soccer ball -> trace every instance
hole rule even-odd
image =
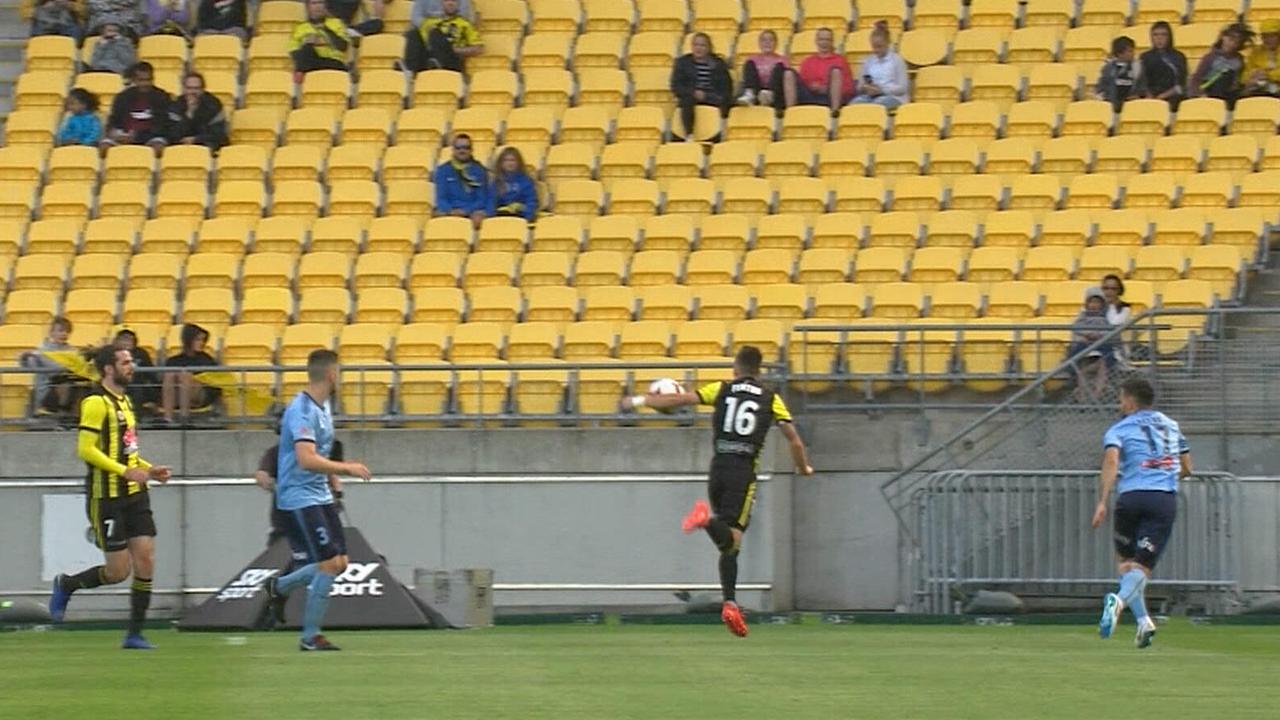
[[[651,382],[647,391],[651,394],[666,395],[683,393],[684,389],[682,385],[674,379],[666,378],[660,378]],[[659,412],[666,414],[670,414],[676,411],[678,408],[654,408]]]

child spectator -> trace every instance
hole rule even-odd
[[[1111,46],[1111,54],[1104,62],[1099,78],[1095,85],[1095,93],[1098,99],[1111,103],[1116,113],[1120,112],[1124,103],[1131,99],[1143,97],[1145,91],[1142,80],[1142,65],[1135,60],[1135,42],[1125,35],[1113,39]]]
[[[96,146],[102,138],[102,124],[97,114],[99,103],[97,96],[82,88],[74,88],[69,93],[65,104],[67,115],[58,131],[57,142],[58,146],[75,145],[83,145]]]
[[[1280,32],[1280,19],[1269,19],[1262,22],[1260,28],[1260,36],[1261,44],[1252,50],[1247,59],[1245,69],[1246,86],[1245,93],[1252,96],[1263,96],[1280,97]]]
[[[205,409],[214,404],[222,394],[220,389],[206,386],[195,379],[193,373],[186,371],[164,372],[161,388],[161,416],[166,422],[173,423],[187,419],[192,411]],[[205,351],[210,336],[208,331],[198,325],[185,324],[181,331],[181,351],[167,359],[165,366],[169,368],[211,368],[217,365],[213,357]]]
[[[501,151],[494,164],[492,185],[489,192],[494,204],[493,214],[500,217],[521,217],[531,222],[536,218],[538,203],[536,184],[527,171],[522,155],[516,147],[507,147]]]
[[[788,67],[788,61],[786,57],[776,52],[777,36],[773,30],[765,30],[760,33],[758,40],[759,52],[748,57],[743,66],[743,91],[737,102],[742,105],[754,105],[773,106],[777,103],[781,104],[783,93],[782,88],[783,76]]]
[[[1155,99],[1166,100],[1174,111],[1186,95],[1188,72],[1188,64],[1185,55],[1175,48],[1172,28],[1168,22],[1158,21],[1152,25],[1150,32],[1151,48],[1140,56],[1140,72],[1146,95]]]
[[[1222,99],[1230,110],[1242,91],[1244,80],[1244,61],[1243,50],[1251,44],[1254,33],[1243,23],[1235,23],[1223,29],[1213,47],[1201,60],[1191,78],[1190,82],[1192,95]]]

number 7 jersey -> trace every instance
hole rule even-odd
[[[792,422],[792,417],[781,396],[751,377],[743,377],[728,381],[717,381],[700,386],[697,393],[701,404],[714,406],[712,425],[714,440],[714,451],[717,456],[732,456],[755,461],[763,447],[769,428],[775,423]]]

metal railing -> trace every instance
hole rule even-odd
[[[1094,597],[1115,584],[1116,568],[1110,524],[1093,531],[1089,526],[1097,496],[1095,472],[1023,471],[945,471],[932,474],[913,494],[912,509],[921,539],[912,575],[914,604],[918,610],[946,614],[960,612],[965,598],[980,589],[1008,590],[1017,594]],[[1225,473],[1200,473],[1180,483],[1177,523],[1150,585],[1173,603],[1193,602],[1210,612],[1221,613],[1231,608],[1238,595],[1240,487],[1236,477]]]

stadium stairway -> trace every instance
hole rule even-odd
[[[12,108],[13,86],[22,68],[23,50],[29,31],[26,23],[19,17],[17,0],[0,0],[0,130],[3,130],[3,120]]]

